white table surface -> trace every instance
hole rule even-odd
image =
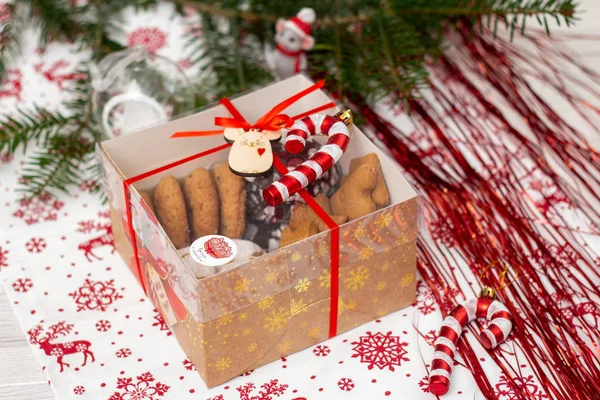
[[[55,399],[38,362],[35,359],[12,311],[5,292],[0,285],[0,400],[38,400]],[[600,27],[596,24],[600,14],[600,3],[595,0],[580,0],[580,20],[573,29],[554,29],[555,34],[561,31],[573,33],[593,34],[600,35]],[[583,42],[573,39],[571,44],[579,53],[588,65],[596,70],[600,70],[600,46],[598,41],[587,41]]]

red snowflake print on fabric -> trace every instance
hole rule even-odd
[[[182,363],[185,369],[188,370],[195,370],[195,368],[193,364],[189,359],[184,359]]]
[[[123,349],[119,349],[115,354],[117,358],[125,358],[129,357],[132,353],[132,352],[130,349],[126,348],[121,348]]]
[[[149,53],[155,53],[166,45],[167,35],[163,32],[157,28],[140,28],[129,34],[128,39],[128,47],[139,46],[144,46]]]
[[[277,379],[272,379],[267,383],[263,384],[257,395],[252,395],[256,388],[254,384],[250,382],[236,388],[240,395],[240,400],[273,400],[274,397],[279,397],[284,394],[288,387],[288,384],[279,384]]]
[[[427,315],[435,311],[436,307],[436,303],[435,298],[432,293],[429,287],[424,282],[419,280],[417,286],[416,307],[422,315]]]
[[[438,336],[438,332],[435,330],[429,330],[427,334],[424,335],[424,338],[427,343],[431,346],[433,346],[435,341],[436,340]]]
[[[93,281],[89,279],[86,279],[83,285],[76,291],[69,294],[75,301],[78,306],[77,311],[90,310],[107,311],[109,305],[110,305],[115,301],[123,297],[114,286],[114,280],[104,281]]]
[[[217,395],[217,396],[206,399],[208,400],[224,400],[224,399],[223,395]]]
[[[17,292],[24,293],[28,292],[33,286],[33,284],[30,278],[24,278],[26,279],[18,278],[12,285],[13,289]]]
[[[156,400],[165,395],[171,387],[156,381],[153,375],[149,372],[146,372],[136,377],[136,382],[130,377],[117,379],[117,390],[108,400]]]
[[[9,251],[1,246],[0,247],[0,270],[3,268],[8,267],[8,255]]]
[[[409,344],[405,342],[400,342],[400,336],[393,336],[391,331],[385,334],[378,332],[374,334],[367,332],[367,336],[361,336],[358,342],[351,342],[355,346],[352,350],[356,352],[351,358],[360,357],[360,361],[367,364],[370,371],[375,365],[380,369],[388,368],[391,372],[395,370],[394,365],[400,366],[402,361],[409,361],[409,358],[405,357],[407,353],[406,346]]]
[[[4,153],[0,153],[0,163],[6,164],[10,163],[13,159],[13,155],[11,153],[5,152]]]
[[[419,386],[424,393],[429,393],[429,377],[427,376],[425,376],[418,382]]]
[[[156,310],[155,309],[156,313],[153,318],[155,322],[151,325],[159,328],[159,330],[164,331],[166,331],[167,336],[171,336],[173,334],[172,333],[169,328],[161,314]]]
[[[86,192],[93,193],[97,190],[99,186],[97,181],[93,179],[83,181],[79,186],[79,188],[82,192]]]
[[[76,67],[76,65],[71,66],[69,62],[65,60],[57,60],[52,65],[48,66],[42,62],[38,63],[34,66],[34,70],[45,77],[48,81],[56,84],[61,90],[65,90],[65,82],[71,82],[86,79],[86,75],[80,72],[73,71]]]
[[[0,82],[0,100],[7,98],[13,98],[17,100],[17,102],[21,100],[21,95],[23,88],[23,75],[21,71],[16,69],[12,69],[7,71],[4,77]]]
[[[26,242],[25,246],[28,252],[33,253],[41,253],[47,246],[47,242],[42,238],[31,238],[30,240]]]
[[[318,357],[325,357],[331,352],[330,348],[326,345],[318,345],[313,348],[313,354]]]
[[[348,378],[341,378],[337,383],[338,386],[340,390],[349,392],[353,390],[355,386],[355,385],[352,379]]]
[[[16,218],[22,219],[26,224],[31,225],[46,221],[55,221],[57,218],[57,212],[61,210],[64,206],[64,202],[58,200],[48,193],[43,193],[32,199],[21,199],[18,203],[18,208],[12,215]]]
[[[74,394],[77,395],[83,395],[85,392],[85,388],[82,386],[76,386],[73,390]]]
[[[111,325],[110,321],[106,320],[99,320],[95,325],[97,330],[101,332],[106,332],[111,329]]]
[[[525,397],[529,399],[539,400],[548,399],[548,397],[535,382],[533,375],[524,378],[520,377],[515,377],[513,382],[510,380],[503,373],[495,387],[495,393],[500,400],[517,400]]]

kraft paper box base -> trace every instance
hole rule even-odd
[[[327,339],[330,329],[332,239],[331,231],[324,232],[247,262],[232,270],[198,280],[185,264],[146,203],[141,199],[140,192],[149,192],[165,174],[183,178],[196,168],[208,168],[227,159],[228,151],[221,136],[172,140],[168,138],[176,131],[212,129],[215,116],[229,116],[223,106],[217,106],[190,116],[101,143],[96,149],[104,170],[104,184],[110,200],[116,248],[130,266],[208,386],[213,387],[239,375]],[[339,164],[347,175],[351,159],[371,153],[378,154],[390,197],[390,205],[339,227],[337,323],[338,334],[414,303],[416,288],[416,244],[419,197],[393,162],[383,153],[355,126],[351,126],[352,140]],[[254,121],[277,103],[312,85],[305,76],[299,75],[231,100],[246,120]],[[284,112],[295,116],[331,100],[321,90],[304,97]],[[146,174],[158,168],[158,173]]]

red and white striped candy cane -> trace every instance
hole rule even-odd
[[[429,392],[435,395],[440,396],[447,393],[449,389],[451,372],[457,343],[463,329],[466,325],[477,318],[487,318],[490,322],[489,326],[481,332],[480,341],[486,349],[493,349],[507,338],[512,328],[511,315],[506,306],[499,301],[488,297],[472,298],[466,301],[452,310],[444,320],[438,336],[435,342],[435,348],[429,380]]]
[[[268,205],[275,206],[280,204],[319,178],[340,159],[349,144],[350,136],[346,123],[351,123],[351,116],[343,120],[339,117],[320,114],[315,114],[295,122],[288,133],[285,143],[286,150],[292,154],[302,152],[309,137],[315,135],[324,135],[329,136],[327,143],[319,149],[317,153],[281,178],[264,189],[263,197]]]

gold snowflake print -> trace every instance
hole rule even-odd
[[[389,270],[390,269],[390,265],[387,261],[383,263],[378,267],[382,270],[381,271],[385,272]]]
[[[302,259],[302,255],[299,251],[295,251],[291,256],[291,261],[293,262],[297,262],[301,260]]]
[[[280,352],[284,353],[288,352],[291,348],[291,343],[288,341],[284,341],[286,342],[281,343],[278,347],[280,351]]]
[[[326,242],[324,240],[319,246],[316,251],[316,255],[319,257],[322,257],[328,253],[328,247]]]
[[[269,271],[265,276],[264,281],[267,283],[272,283],[276,280],[277,276],[277,275],[276,271]]]
[[[330,288],[331,286],[331,274],[330,270],[326,269],[322,270],[321,274],[318,278],[319,282],[319,286],[322,287]]]
[[[246,320],[248,316],[247,313],[242,313],[241,315],[240,313],[239,319],[240,321],[244,321]]]
[[[366,229],[361,225],[359,225],[354,231],[352,235],[353,239],[357,241],[358,241],[364,237]]]
[[[245,291],[249,288],[251,282],[248,278],[244,277],[243,278],[237,281],[234,287],[234,290],[239,293],[241,293]]]
[[[317,326],[315,326],[308,332],[308,336],[314,339],[315,339],[319,336],[321,332],[321,328]]]
[[[359,253],[359,260],[364,261],[368,260],[370,257],[374,255],[374,249],[371,247],[366,247],[362,249],[361,249]]]
[[[402,287],[406,287],[410,285],[414,280],[414,274],[412,273],[408,273],[402,277],[401,280],[401,285]]]
[[[293,315],[298,313],[302,311],[306,311],[306,309],[307,305],[305,304],[303,299],[297,300],[296,299],[292,299],[291,304],[291,314]]]
[[[357,306],[356,302],[352,300],[348,302],[346,302],[342,299],[340,297],[338,305],[338,316],[340,315],[347,310],[356,310]]]
[[[217,361],[216,366],[217,370],[222,371],[227,369],[230,368],[231,364],[231,358],[227,357],[227,358],[224,357]]]
[[[248,336],[252,333],[252,329],[248,327],[247,327],[242,330],[242,335],[244,336]]]
[[[376,222],[377,225],[381,228],[385,228],[389,226],[393,218],[390,212],[383,212],[379,217]]]
[[[349,272],[349,276],[344,277],[344,283],[347,289],[352,290],[356,290],[364,286],[369,277],[369,270],[364,266],[358,266]]]
[[[380,291],[384,290],[386,286],[386,282],[384,281],[380,281],[379,283],[378,281],[377,287],[376,285],[378,291]]]
[[[267,297],[257,303],[259,309],[264,311],[271,307],[274,302],[274,298],[271,296],[272,297]]]
[[[277,310],[272,310],[269,315],[265,318],[264,323],[264,328],[270,332],[274,332],[282,328],[287,325],[288,321],[288,311],[283,307],[281,307]]]
[[[253,342],[249,344],[247,349],[249,353],[250,352],[253,352],[257,350],[258,349],[258,345],[257,342]]]
[[[295,290],[296,289],[298,293],[306,292],[308,289],[311,283],[308,279],[307,277],[300,279],[295,286]]]
[[[233,315],[229,314],[224,316],[217,321],[217,328],[229,325],[233,320]]]

